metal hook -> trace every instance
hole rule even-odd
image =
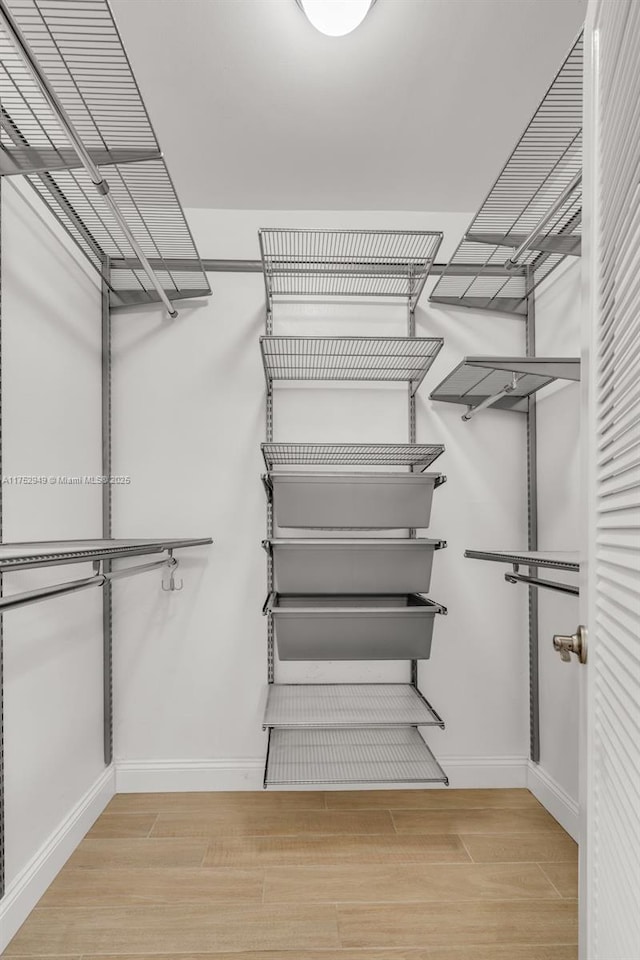
[[[161,585],[164,592],[180,592],[183,588],[183,580],[176,581],[174,574],[178,566],[178,560],[173,557],[172,551],[171,551],[167,562],[170,572],[168,586],[165,586],[165,581],[164,577]]]

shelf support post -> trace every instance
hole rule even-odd
[[[530,741],[530,759],[537,764],[540,758],[539,676],[539,619],[538,588],[530,585],[528,589],[529,673]],[[527,475],[528,549],[534,551],[538,549],[537,457],[537,420],[535,394],[528,397],[527,417]],[[529,267],[526,273],[526,302],[527,310],[525,324],[526,348],[526,357],[534,357],[536,352],[535,323],[535,279]],[[530,573],[532,577],[537,578],[537,568],[531,568]]]
[[[111,368],[112,343],[111,338],[110,279],[110,266],[108,258],[102,261],[101,316],[101,461],[102,476],[108,478],[112,475],[111,412],[111,389],[112,385]],[[108,578],[104,585],[102,595],[103,669],[103,746],[105,766],[109,766],[113,759],[113,710],[112,589],[111,582]],[[106,481],[102,485],[102,539],[109,539],[113,537],[112,522],[112,485]],[[112,568],[111,561],[105,558],[103,565],[103,572],[110,573]]]
[[[0,900],[4,897],[5,891],[5,801],[4,752],[4,649],[3,616],[0,611]],[[0,362],[2,357],[2,262],[1,239],[0,242]],[[2,439],[2,387],[3,379],[0,375],[0,476],[3,470],[2,452],[3,448]],[[4,485],[0,483],[0,543],[3,543],[3,493]],[[2,185],[0,181],[0,228],[2,219]],[[3,595],[3,576],[0,570],[0,599]]]
[[[417,390],[412,381],[408,385],[408,441],[411,445],[416,443],[416,394]],[[409,278],[408,321],[408,337],[413,338],[416,336],[415,313],[415,306],[412,299],[413,285],[413,280],[410,269]],[[418,663],[417,659],[411,659],[411,683],[417,690],[418,686]],[[409,528],[409,538],[416,538],[416,528]],[[415,467],[410,466],[408,471],[413,472]]]
[[[267,675],[268,683],[273,685],[275,678],[274,631],[273,613],[270,609],[267,613]],[[273,442],[273,393],[272,384],[267,377],[266,400],[266,442]],[[265,334],[270,337],[273,333],[273,321],[272,308],[269,289],[267,285],[266,290],[267,297],[265,323]],[[274,587],[273,559],[272,551],[267,552],[267,591],[269,596],[273,593]],[[267,515],[266,530],[268,539],[273,538],[273,504],[272,497],[267,497]],[[265,765],[265,777],[267,766]]]

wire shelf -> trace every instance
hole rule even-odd
[[[83,142],[109,183],[110,193],[126,217],[130,229],[154,267],[170,299],[208,295],[211,290],[116,27],[107,0],[9,0],[10,10]],[[108,258],[115,258],[111,276],[113,306],[158,301],[158,295],[143,269],[119,269],[117,259],[135,259],[135,254],[110,210],[75,157],[56,118],[6,33],[0,28],[0,99],[1,103],[0,172],[24,175],[97,271]],[[180,257],[185,263],[181,272],[169,268],[167,260]]]
[[[414,393],[430,368],[443,344],[442,338],[372,337],[304,337],[262,336],[260,342],[267,384],[275,380],[405,381],[411,383]]]
[[[470,357],[465,359],[431,392],[430,399],[467,405],[473,407],[500,393],[507,385],[511,386],[511,375],[515,374],[518,379],[515,386],[508,395],[502,397],[493,404],[494,408],[527,413],[528,406],[525,398],[558,379],[580,380],[580,360],[576,358],[534,358]]]
[[[502,267],[547,212],[559,201],[582,168],[582,107],[583,39],[581,35],[570,52],[539,107],[433,290],[430,299],[435,302],[525,314],[528,272],[530,290],[547,276],[569,255],[579,255],[582,196],[580,183],[571,191],[519,261],[521,268],[515,275],[505,269],[501,275],[495,275],[496,267]],[[463,273],[465,265],[469,265],[469,273]]]
[[[377,297],[406,299],[413,309],[418,301],[442,240],[442,232],[418,231],[374,231],[306,230],[265,228],[258,232],[269,310],[275,300],[290,297]]]
[[[104,558],[113,559],[138,556],[162,552],[166,550],[208,545],[212,543],[211,538],[179,539],[112,539],[78,540],[4,543],[0,545],[0,572],[8,572],[14,570],[92,561]]]
[[[443,721],[413,685],[399,683],[381,684],[273,684],[269,686],[268,697],[264,720],[264,727],[304,727],[308,728],[392,726],[416,726],[420,725],[444,727]]]
[[[575,572],[579,572],[580,566],[578,553],[570,551],[523,551],[519,552],[507,551],[479,551],[470,549],[465,551],[465,558],[485,560],[527,566],[547,567]]]
[[[265,786],[344,783],[397,783],[440,782],[448,785],[448,778],[415,727],[400,728],[311,730],[270,730],[264,782]]]
[[[419,467],[422,472],[429,467],[444,451],[444,444],[351,444],[275,443],[262,443],[262,452],[267,470],[282,466],[372,466],[376,467],[391,466]]]

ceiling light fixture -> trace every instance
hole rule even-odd
[[[376,0],[296,0],[297,4],[303,11],[312,25],[323,34],[330,36],[344,36],[356,29],[363,21]]]

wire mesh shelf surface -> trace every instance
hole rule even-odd
[[[582,195],[580,182],[570,189],[582,168],[582,99],[583,39],[580,35],[532,119],[432,292],[432,301],[525,314],[528,271],[530,289],[547,276],[568,255],[579,254]],[[503,266],[569,188],[568,193],[552,217],[519,258],[520,272],[494,276],[495,268]],[[462,272],[466,264],[470,265],[468,274]]]
[[[442,233],[430,231],[306,230],[265,228],[258,232],[269,306],[280,297],[381,297],[406,299],[415,308],[442,240]]]
[[[107,0],[9,0],[10,11],[91,156],[98,164],[110,186],[110,194],[125,215],[129,227],[147,257],[156,261],[160,282],[171,298],[209,294],[210,288],[109,7]],[[98,194],[88,174],[70,152],[69,143],[54,114],[6,33],[0,28],[0,99],[1,103],[0,168],[7,172],[30,173],[29,182],[96,269],[100,270],[105,258],[135,258],[135,253],[106,203]],[[143,269],[121,270],[113,266],[114,304],[157,301],[158,297]],[[182,272],[167,268],[166,261],[172,257],[190,261]]]
[[[277,684],[269,685],[268,698],[264,720],[264,727],[352,727],[425,725],[444,727],[443,722],[434,710],[411,684],[396,683],[346,684]]]
[[[185,539],[109,539],[24,542],[4,543],[0,545],[0,571],[89,561],[104,558],[115,559],[121,557],[130,557],[161,552],[168,549],[175,549],[206,545],[212,542],[210,538]]]
[[[398,783],[435,782],[448,783],[447,777],[418,731],[415,727],[397,728],[357,729],[270,730],[264,786],[275,785],[350,783]]]
[[[394,466],[419,467],[425,471],[444,451],[444,444],[384,444],[340,443],[336,444],[308,443],[262,443],[262,451],[266,466],[270,472],[274,467],[286,466],[366,466],[381,467]]]
[[[508,385],[511,393],[496,401],[494,405],[497,409],[527,412],[527,404],[522,400],[559,378],[580,379],[580,359],[562,358],[508,358],[474,357],[463,360],[431,393],[430,399],[474,406],[499,393]],[[515,387],[511,378],[514,373],[516,377]]]
[[[528,566],[539,566],[578,572],[580,568],[578,552],[568,551],[481,551],[469,549],[464,552],[466,558],[483,560]]]
[[[411,381],[416,389],[425,376],[442,346],[442,338],[378,337],[304,337],[262,336],[260,340],[264,367],[267,380],[340,380],[363,381]]]

